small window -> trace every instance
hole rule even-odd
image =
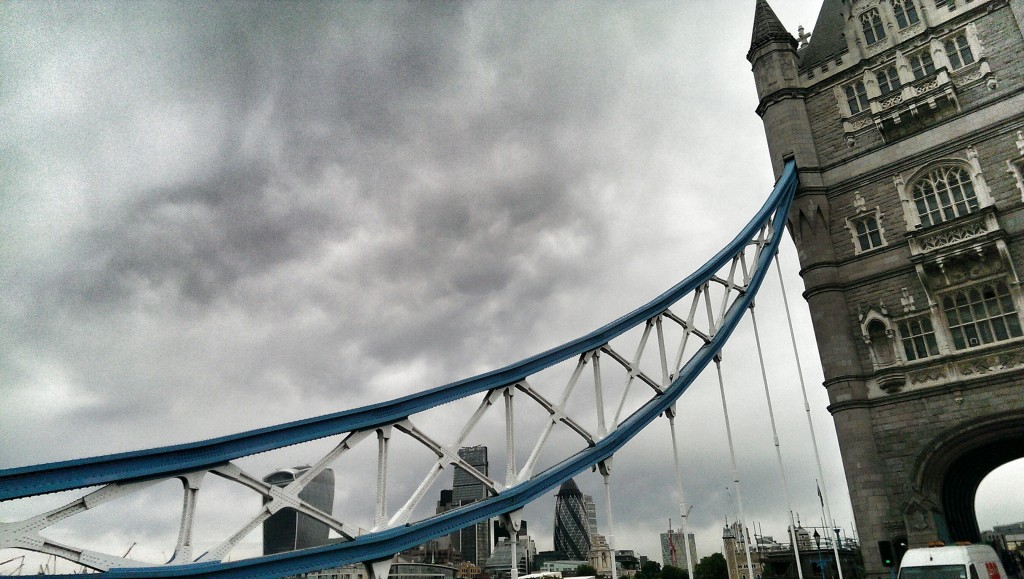
[[[935,74],[935,68],[933,60],[929,52],[927,50],[916,53],[909,58],[913,75],[915,80],[924,78]]]
[[[894,14],[896,18],[898,26],[901,30],[919,22],[919,18],[915,7],[912,0],[893,0],[893,6]]]
[[[872,215],[853,222],[859,252],[864,252],[882,246],[884,242],[876,217]]]
[[[962,33],[950,38],[946,39],[944,43],[945,50],[953,70],[959,69],[976,61],[966,36]]]
[[[898,91],[901,87],[901,83],[895,66],[890,66],[875,74],[882,97],[885,96],[892,92]]]
[[[939,352],[932,323],[927,315],[900,321],[898,327],[907,361],[911,361],[937,355]]]
[[[969,175],[963,168],[954,166],[935,168],[917,181],[913,187],[913,197],[923,226],[928,227],[969,213],[979,208],[978,200]]]
[[[1012,297],[1005,282],[1000,281],[966,288],[944,297],[942,303],[953,341],[954,347],[958,350],[1019,337],[1023,335]]]
[[[872,45],[885,38],[885,31],[878,9],[871,9],[860,15],[860,20],[865,39],[868,45]]]
[[[858,81],[846,86],[845,90],[847,101],[851,114],[856,114],[869,108],[869,101],[867,95],[865,86],[862,81]]]

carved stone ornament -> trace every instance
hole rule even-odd
[[[944,365],[942,366],[935,367],[907,373],[907,379],[912,385],[917,384],[921,384],[939,381],[947,377],[947,371]]]
[[[887,393],[892,394],[899,392],[907,382],[907,375],[899,368],[879,372],[876,379],[880,388]]]
[[[989,231],[986,221],[984,219],[981,219],[961,224],[956,227],[938,231],[932,234],[923,235],[918,238],[920,248],[922,252],[928,252],[954,245],[967,240],[982,236]]]
[[[966,376],[981,375],[1008,370],[1024,365],[1024,354],[1017,352],[1005,352],[1003,353],[981,357],[961,362],[958,365],[958,370],[960,374]]]
[[[1024,203],[1024,161],[1013,162],[1010,160],[1006,160],[1006,172],[1014,178],[1018,189],[1021,193],[1021,199]]]
[[[924,264],[922,280],[929,289],[940,290],[967,283],[984,279],[1006,271],[1005,263],[998,252],[993,250],[986,251],[980,248],[979,250],[944,258],[939,258],[928,264]]]
[[[911,501],[905,512],[905,519],[907,528],[915,532],[922,532],[930,529],[931,511],[917,501]]]
[[[854,195],[853,206],[856,213],[860,213],[865,211],[865,200],[858,190]]]
[[[901,296],[900,301],[905,313],[909,313],[915,310],[914,300],[915,302],[914,296],[910,295],[908,288],[904,287],[905,288],[901,288]]]
[[[822,197],[820,201],[811,196],[806,202],[798,205],[795,202],[790,212],[787,226],[796,240],[819,235],[828,235],[829,211],[828,202]]]
[[[798,34],[799,48],[803,48],[808,44],[812,34],[805,32],[804,26],[799,25],[797,30]]]

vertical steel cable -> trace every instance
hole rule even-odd
[[[756,318],[753,302],[750,307],[750,311],[764,388],[776,454],[778,466],[782,482],[787,509],[790,520],[790,536],[796,561],[799,579],[803,579],[803,573],[797,540],[795,532],[796,527],[788,485],[783,463],[770,392]]]
[[[800,385],[813,449],[817,468],[822,485],[827,490],[822,490],[822,501],[829,524],[832,525],[832,516],[830,510],[827,488],[824,477],[809,404],[806,391],[806,387],[794,332],[786,291],[777,252],[775,258],[776,269],[780,283],[790,336],[797,366]],[[838,536],[833,545],[833,549],[836,560],[839,579],[843,579],[843,573],[838,548]]]
[[[753,579],[753,570],[748,537],[746,530],[744,512],[740,488],[740,482],[730,422],[728,412],[723,379],[721,369],[721,358],[720,354],[714,357],[722,401],[724,415],[733,474],[736,493],[738,520],[740,527],[741,539],[744,543],[747,568],[750,575],[747,579]]]
[[[672,441],[677,487],[679,495],[679,504],[682,521],[682,528],[684,548],[684,552],[688,573],[688,577],[694,577],[693,570],[693,563],[690,556],[688,537],[688,521],[687,517],[688,513],[685,504],[683,485],[677,440],[676,431],[674,421],[675,414],[674,408],[666,413],[668,417],[670,426]]]

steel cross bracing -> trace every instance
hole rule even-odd
[[[573,476],[596,465],[607,474],[613,454],[662,413],[673,414],[677,399],[719,352],[748,308],[776,253],[797,182],[795,164],[790,160],[766,203],[736,237],[701,268],[650,303],[589,334],[515,364],[470,378],[379,404],[194,443],[39,465],[0,470],[0,501],[95,486],[100,488],[61,507],[18,522],[0,523],[0,548],[18,548],[56,555],[95,570],[135,576],[286,576],[359,562],[389,562],[395,554],[481,521],[501,516],[517,527],[519,510]],[[41,534],[57,522],[169,479],[180,479],[184,492],[177,544],[168,564],[160,566],[65,545]],[[372,527],[366,531],[340,517],[319,511],[298,496],[308,483],[368,437],[377,438],[376,496]],[[193,526],[198,500],[206,475],[213,475],[253,491],[265,501],[238,530],[204,553],[193,553]],[[275,512],[292,508],[329,526],[341,539],[327,546],[227,562],[231,550]],[[341,439],[290,485],[271,486],[232,462],[246,456],[333,436]],[[475,469],[457,454],[494,405],[503,407],[505,455],[504,483]],[[482,500],[415,521],[411,516],[443,472],[451,466],[458,466],[482,483],[488,496]],[[393,513],[388,513],[388,459],[393,440],[401,434],[430,457],[430,465],[418,486]],[[449,440],[428,433],[417,420],[433,409],[482,393],[482,399]],[[525,462],[516,464],[517,442],[529,438],[515,429],[515,418],[528,411],[545,416]],[[576,447],[541,467],[541,456],[550,451],[555,429],[567,429],[577,441]],[[565,370],[553,394],[537,384]],[[594,389],[582,406],[576,402],[584,381]],[[606,407],[605,396],[614,393],[618,398]]]

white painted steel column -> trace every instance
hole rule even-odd
[[[391,427],[389,426],[377,430],[378,438],[378,454],[377,487],[376,506],[374,526],[375,530],[379,530],[388,523],[387,510],[387,465],[388,449],[391,432]]]
[[[514,389],[510,387],[504,390],[506,430],[506,486],[513,486],[516,481],[516,467],[514,433]],[[518,532],[518,521],[513,520],[515,514],[511,513],[506,517],[511,541],[511,560],[510,579],[518,579],[518,559],[517,554]]]
[[[688,538],[688,511],[685,505],[683,486],[679,455],[676,431],[674,422],[675,410],[675,404],[665,413],[668,417],[670,426],[676,476],[677,489],[679,496],[679,507],[680,509],[684,548],[684,554],[686,561],[687,570],[690,578],[694,578],[693,569],[693,563],[690,557]]]
[[[598,423],[599,438],[603,438],[607,435],[607,431],[605,419],[605,413],[603,401],[603,388],[600,369],[600,351],[596,351],[592,359],[593,367],[595,390],[595,400]]]
[[[607,536],[607,541],[612,554],[611,561],[611,579],[617,579],[617,571],[615,559],[614,528],[613,523],[611,495],[609,478],[611,469],[610,458],[598,464],[604,483],[609,533]]]
[[[510,529],[511,551],[511,559],[510,579],[518,579],[517,551],[518,535],[518,531],[515,529]]]
[[[505,404],[506,448],[506,486],[512,486],[517,482],[514,429],[514,388],[505,388],[503,395]]]
[[[192,562],[193,536],[195,513],[200,487],[206,472],[189,473],[180,477],[184,488],[184,498],[178,538],[175,550],[169,562],[185,564]]]

